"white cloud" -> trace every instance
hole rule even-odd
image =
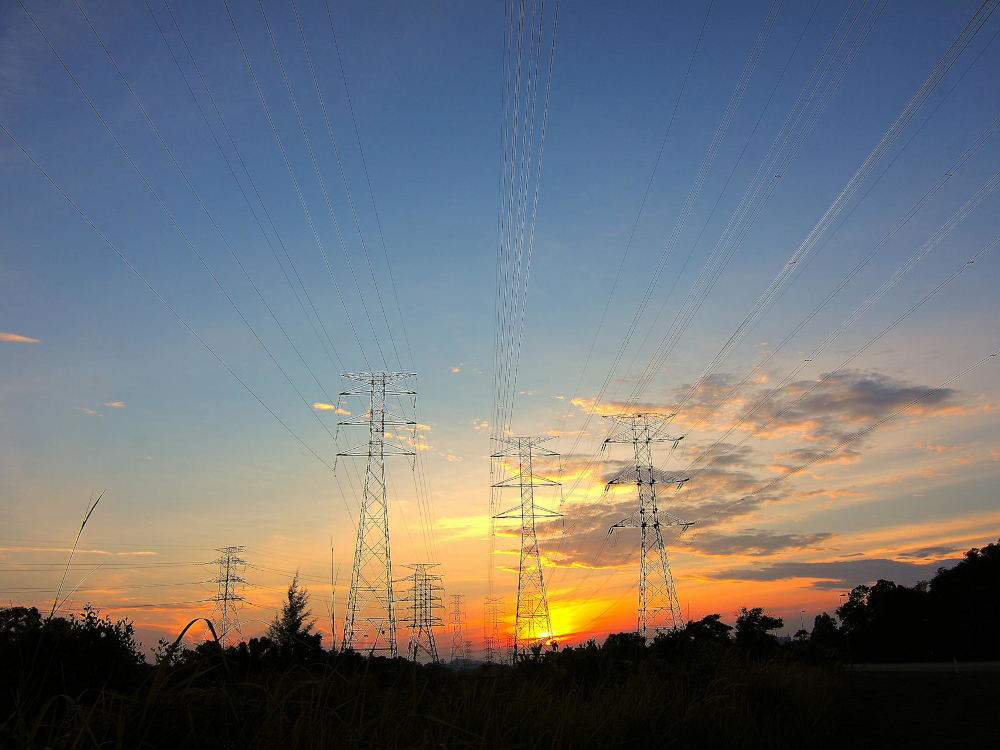
[[[313,405],[314,410],[319,411],[331,410],[338,414],[345,415],[350,415],[351,412],[337,405],[321,402],[315,402]]]

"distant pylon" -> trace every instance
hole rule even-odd
[[[666,552],[661,529],[665,526],[679,526],[686,530],[692,524],[683,522],[658,508],[656,490],[657,484],[674,484],[679,487],[689,480],[653,467],[651,444],[655,442],[673,442],[675,446],[680,439],[664,434],[665,426],[674,415],[639,413],[605,416],[614,426],[603,444],[615,443],[632,444],[634,465],[624,469],[606,485],[636,484],[638,495],[638,507],[635,512],[610,527],[609,535],[619,528],[640,528],[639,590],[637,620],[637,632],[645,637],[665,629],[684,627],[684,622]]]
[[[235,632],[239,638],[238,642],[244,641],[237,606],[245,602],[245,598],[236,592],[237,587],[247,585],[247,581],[240,575],[240,570],[245,570],[246,562],[239,554],[245,551],[245,546],[230,546],[216,549],[222,555],[212,562],[219,565],[219,576],[211,580],[218,583],[218,592],[212,600],[216,603],[211,616],[220,645],[224,648],[230,644],[230,635]]]
[[[437,567],[437,563],[420,563],[405,566],[414,571],[408,578],[411,584],[409,594],[402,599],[409,603],[407,609],[409,614],[407,624],[411,631],[406,655],[416,662],[422,652],[433,662],[439,662],[439,657],[434,634],[434,627],[443,625],[442,618],[434,613],[444,607],[437,592],[444,591],[441,582],[442,576],[429,572],[430,568]]]
[[[464,595],[460,594],[451,595],[452,603],[450,615],[452,630],[452,637],[450,661],[454,663],[459,660],[468,660],[470,656],[470,647],[465,638],[465,620]]]
[[[503,649],[500,628],[500,620],[503,613],[502,599],[498,597],[490,597],[485,600],[484,609],[484,637],[485,659],[486,663],[503,663]]]
[[[384,457],[388,455],[414,455],[413,451],[386,442],[386,426],[415,425],[413,421],[392,414],[386,410],[386,396],[415,396],[415,392],[395,385],[414,373],[384,372],[346,373],[345,377],[362,384],[340,394],[344,396],[368,396],[370,405],[367,414],[339,423],[343,425],[369,425],[369,438],[366,444],[337,454],[341,456],[363,456],[367,458],[363,495],[342,645],[344,649],[351,648],[358,637],[371,644],[371,651],[393,657],[397,656],[396,625],[393,592],[385,466]]]
[[[538,486],[558,486],[558,482],[534,474],[532,466],[533,455],[557,456],[553,451],[538,447],[539,444],[553,438],[546,437],[512,437],[499,439],[508,446],[491,457],[496,458],[517,458],[518,472],[493,486],[503,488],[516,487],[520,489],[520,504],[496,515],[496,519],[519,518],[521,522],[521,545],[516,616],[513,647],[515,658],[518,651],[547,640],[553,635],[547,602],[535,523],[537,518],[557,517],[562,514],[535,505],[533,489]]]

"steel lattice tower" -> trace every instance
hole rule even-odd
[[[656,488],[658,484],[675,484],[680,488],[688,479],[654,468],[652,458],[652,442],[672,442],[676,445],[681,438],[666,435],[663,430],[674,414],[658,414],[639,413],[605,416],[613,425],[611,433],[604,441],[604,446],[613,443],[632,444],[635,465],[624,469],[608,483],[609,489],[612,485],[635,484],[638,492],[638,507],[635,512],[610,527],[609,534],[620,528],[640,528],[639,592],[637,622],[637,632],[645,637],[664,629],[683,627],[684,623],[675,588],[662,535],[663,526],[681,526],[684,530],[690,525],[660,510],[657,504]]]
[[[230,546],[216,549],[222,555],[211,563],[219,565],[219,576],[211,580],[218,583],[218,592],[212,600],[215,604],[211,618],[216,628],[216,634],[220,644],[224,649],[229,643],[229,635],[234,632],[239,636],[238,643],[244,640],[236,604],[246,602],[244,597],[236,592],[237,586],[245,586],[248,582],[240,575],[239,570],[245,570],[246,562],[239,554],[245,551],[245,546]]]
[[[485,600],[484,607],[484,638],[485,660],[489,663],[502,663],[503,657],[502,644],[500,630],[500,621],[503,608],[501,597],[490,597]]]
[[[462,594],[451,595],[452,605],[450,614],[452,629],[452,638],[450,660],[453,663],[460,659],[468,660],[470,656],[470,646],[465,637],[464,630],[466,617]]]
[[[433,627],[444,625],[442,618],[434,613],[443,608],[441,597],[437,593],[444,590],[441,584],[442,575],[428,572],[431,568],[436,567],[437,563],[419,563],[406,566],[414,572],[406,578],[410,579],[410,592],[403,600],[409,603],[407,609],[409,613],[407,624],[410,629],[410,636],[406,655],[416,662],[421,652],[427,655],[431,662],[439,662],[439,657]]]
[[[356,638],[371,639],[373,652],[380,652],[395,658],[397,654],[396,632],[386,486],[385,455],[414,455],[413,451],[386,442],[386,426],[415,426],[415,422],[390,413],[386,407],[386,397],[391,396],[415,396],[415,392],[396,385],[414,373],[384,372],[346,373],[345,378],[357,381],[361,384],[339,395],[344,396],[368,396],[371,406],[366,414],[339,424],[344,425],[369,425],[369,438],[366,444],[338,454],[338,456],[362,456],[367,458],[363,495],[342,645],[346,649],[352,647]]]
[[[544,641],[553,635],[545,591],[542,567],[536,531],[536,518],[558,517],[562,514],[537,506],[534,501],[534,488],[540,486],[558,486],[558,482],[533,474],[533,456],[558,456],[555,452],[538,446],[552,437],[518,437],[500,438],[507,448],[493,455],[494,458],[517,458],[519,472],[493,486],[501,488],[516,487],[520,489],[520,504],[496,515],[496,519],[519,518],[521,522],[521,544],[516,615],[513,646],[515,658],[518,650]]]

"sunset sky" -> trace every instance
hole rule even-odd
[[[380,369],[415,371],[417,432],[398,438],[422,454],[416,473],[405,458],[389,458],[392,549],[396,578],[408,563],[439,562],[446,596],[464,593],[472,640],[481,639],[490,547],[490,463],[495,367],[505,44],[510,16],[503,3],[330,2],[340,59],[323,0],[233,2],[228,5],[267,107],[266,114],[222,1],[23,0],[0,5],[0,212],[0,593],[6,603],[49,607],[89,498],[107,490],[84,532],[67,584],[67,611],[91,602],[105,612],[134,619],[147,646],[212,610],[215,547],[246,545],[245,636],[262,633],[296,568],[309,588],[318,629],[331,632],[330,546],[335,548],[337,631],[346,606],[363,464],[334,454],[366,440],[364,429],[335,425],[364,411],[340,373]],[[946,58],[981,3],[697,0],[691,3],[565,3],[560,4],[511,430],[516,435],[547,435],[560,458],[540,461],[535,470],[562,483],[538,492],[538,502],[564,516],[539,525],[553,629],[564,642],[635,628],[638,536],[607,529],[635,509],[634,489],[604,486],[630,459],[628,446],[601,447],[610,413],[678,411],[669,430],[684,440],[655,446],[657,465],[692,479],[661,497],[661,508],[695,526],[668,539],[671,565],[686,618],[762,605],[795,630],[857,584],[887,578],[910,585],[1000,536],[1000,356],[982,361],[1000,347],[1000,196],[1000,42],[1000,14],[991,15]],[[494,582],[512,620],[517,583],[517,524],[497,523]],[[554,0],[547,0],[533,144],[539,147]],[[295,14],[303,30],[337,150],[318,100]],[[924,101],[914,99],[944,57],[950,61]],[[294,110],[265,25],[265,16],[299,112]]]

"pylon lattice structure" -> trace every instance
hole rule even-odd
[[[501,663],[503,659],[503,648],[500,629],[500,623],[503,612],[503,606],[501,597],[488,597],[484,604],[484,639],[485,661],[489,663]]]
[[[436,567],[437,563],[418,563],[406,566],[414,571],[408,578],[410,582],[410,590],[403,600],[408,602],[408,616],[406,624],[410,627],[410,636],[407,648],[407,656],[414,661],[419,661],[422,654],[432,662],[439,662],[439,656],[434,633],[434,627],[443,626],[443,619],[435,613],[444,607],[439,592],[443,591],[442,575],[429,572],[431,568]]]
[[[496,515],[497,519],[519,518],[521,523],[521,544],[516,615],[513,642],[514,656],[533,645],[543,642],[552,636],[551,621],[545,591],[542,566],[536,530],[536,519],[558,517],[562,514],[537,505],[534,500],[534,488],[541,486],[558,486],[558,482],[533,474],[533,457],[538,456],[558,456],[555,452],[538,446],[552,437],[516,437],[500,438],[507,447],[491,457],[496,458],[515,458],[518,462],[518,473],[492,486],[500,488],[519,488],[521,501],[518,505]]]
[[[464,595],[460,594],[451,595],[452,603],[450,616],[452,631],[452,639],[450,657],[450,661],[454,663],[459,660],[468,660],[471,656],[470,644],[465,640],[465,630],[466,618],[464,604]]]
[[[245,603],[245,598],[237,592],[237,587],[246,586],[247,582],[240,573],[246,566],[246,560],[238,555],[246,550],[244,546],[230,546],[216,549],[221,556],[212,562],[219,565],[219,575],[211,581],[218,583],[218,592],[212,600],[215,604],[211,618],[216,630],[216,635],[223,648],[231,644],[231,634],[235,633],[238,637],[237,643],[244,640],[237,605]]]
[[[675,446],[680,439],[664,434],[665,427],[674,414],[662,414],[636,413],[605,416],[613,425],[610,435],[604,441],[604,447],[611,443],[632,444],[634,464],[624,469],[608,483],[607,487],[631,484],[637,487],[638,507],[635,512],[610,527],[609,535],[622,528],[640,528],[639,593],[638,597],[637,632],[645,637],[665,629],[684,627],[684,623],[663,539],[662,527],[679,526],[684,530],[691,525],[659,509],[656,492],[658,484],[673,484],[680,487],[688,480],[654,467],[652,460],[652,443],[673,442]]]
[[[371,644],[371,652],[395,657],[397,653],[396,629],[386,484],[385,455],[415,455],[413,451],[386,442],[386,427],[401,426],[415,427],[415,422],[390,413],[386,407],[386,398],[392,396],[416,396],[415,392],[397,384],[415,374],[395,372],[346,373],[345,378],[360,382],[358,386],[339,394],[343,396],[360,396],[369,398],[369,409],[366,414],[340,423],[340,425],[368,425],[369,437],[367,443],[336,455],[367,458],[362,501],[342,645],[344,649],[352,648],[356,640]]]

